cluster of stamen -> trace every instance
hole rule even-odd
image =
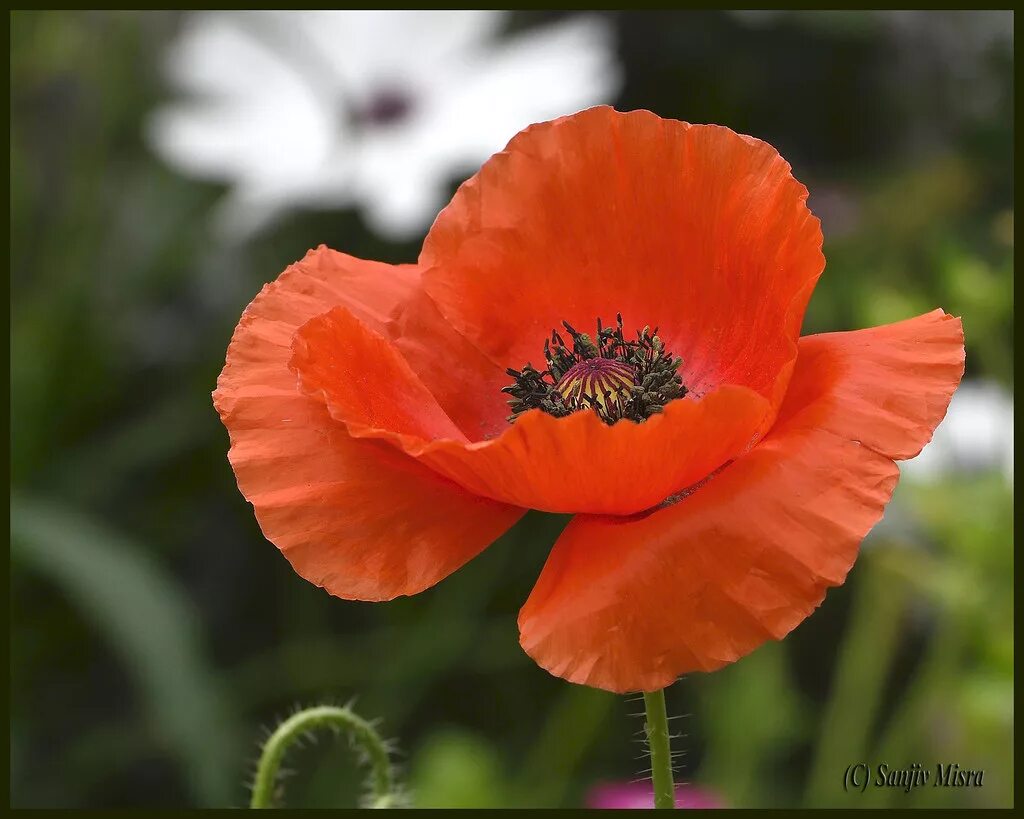
[[[687,390],[677,372],[682,360],[666,351],[657,331],[646,327],[636,332],[636,340],[625,340],[622,316],[618,313],[616,326],[605,328],[598,317],[596,340],[563,321],[563,325],[572,340],[568,345],[556,330],[544,343],[545,370],[538,370],[528,363],[521,371],[510,368],[506,371],[515,381],[501,390],[510,395],[511,422],[528,409],[539,409],[558,418],[582,410],[592,410],[609,426],[624,418],[640,422],[659,412],[671,400],[685,396]]]

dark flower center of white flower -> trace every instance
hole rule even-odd
[[[411,113],[415,107],[415,100],[412,94],[402,89],[394,87],[382,87],[371,94],[365,103],[356,110],[355,115],[358,124],[365,126],[384,127],[396,124],[406,119]]]

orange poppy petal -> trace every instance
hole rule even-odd
[[[793,378],[776,425],[756,447],[678,503],[636,519],[577,516],[561,535],[519,617],[522,647],[543,667],[571,681],[615,691],[659,689],[691,670],[713,670],[738,659],[767,640],[782,638],[819,605],[828,587],[842,584],[866,533],[881,517],[899,476],[892,458],[918,451],[940,421],[964,369],[961,322],[938,311],[906,322],[862,331],[802,338]]]
[[[289,367],[299,375],[303,391],[312,396],[321,395],[330,401],[338,418],[375,430],[385,430],[398,436],[422,440],[449,438],[466,441],[464,437],[396,348],[382,336],[371,331],[345,307],[337,307],[309,320],[295,333]]]
[[[416,287],[404,298],[386,323],[363,322],[354,313],[316,316],[298,332],[293,366],[304,373],[312,392],[314,382],[326,390],[335,384],[339,403],[350,400],[356,404],[342,415],[361,419],[361,423],[426,438],[449,437],[460,440],[479,440],[497,435],[509,428],[507,396],[500,390],[511,381],[505,371],[486,358],[447,323],[422,288]],[[404,413],[415,415],[425,412],[432,416],[434,421],[418,427]],[[344,386],[353,386],[352,395],[342,396]],[[376,384],[376,390],[367,389],[370,383]]]
[[[621,113],[604,106],[525,129],[459,190],[429,231],[420,258],[425,288],[453,327],[503,368],[541,360],[543,340],[565,319],[582,331],[592,332],[597,316],[609,325],[620,311],[629,331],[657,325],[668,349],[685,360],[680,372],[687,387],[700,395],[723,383],[749,386],[778,403],[787,377],[806,303],[824,264],[820,224],[806,207],[807,190],[792,177],[790,167],[769,144],[718,126],[691,125],[640,111]]]
[[[893,324],[863,330],[812,335],[800,339],[798,363],[807,376],[790,390],[828,387],[828,409],[819,409],[821,425],[827,430],[856,440],[895,460],[912,459],[930,440],[935,427],[944,415],[952,395],[964,374],[965,359],[962,321],[939,310]],[[797,392],[787,401],[803,402]]]
[[[290,266],[277,280],[265,287],[284,290],[289,298],[264,299],[260,304],[260,316],[282,324],[278,329],[290,334],[304,321],[337,305],[343,305],[367,325],[376,328],[383,328],[401,303],[408,298],[420,282],[420,269],[414,265],[394,265],[358,259],[322,245],[307,253],[303,259]],[[246,321],[244,313],[240,325]]]
[[[449,417],[469,440],[476,441],[497,436],[508,429],[509,397],[500,390],[512,381],[506,371],[484,355],[446,321],[432,300],[422,288],[418,288],[403,304],[386,328],[387,335]]]
[[[651,508],[679,490],[697,482],[750,446],[770,412],[767,400],[751,389],[725,385],[698,399],[683,398],[669,403],[663,412],[640,424],[624,420],[610,427],[588,410],[559,419],[535,409],[522,415],[497,438],[469,443],[402,356],[396,345],[371,330],[343,307],[308,320],[295,335],[290,366],[298,373],[301,390],[314,399],[324,401],[332,417],[344,423],[355,438],[383,438],[475,494],[517,506],[554,512],[628,514]]]
[[[278,546],[301,576],[338,596],[353,599],[381,600],[422,591],[462,565],[508,529],[524,511],[474,496],[382,443],[354,439],[327,414],[324,404],[298,392],[295,374],[287,366],[296,329],[312,317],[342,304],[363,321],[383,329],[398,300],[405,298],[419,276],[416,270],[363,261],[321,248],[290,268],[259,294],[246,310],[234,334],[213,400],[231,437],[230,459],[242,493],[253,505],[264,535]]]
[[[311,398],[324,400],[332,417],[345,424],[355,438],[384,438],[470,492],[510,504],[553,512],[629,514],[653,507],[673,493],[700,480],[749,446],[769,410],[767,401],[751,389],[723,386],[698,400],[682,399],[671,402],[662,413],[641,424],[623,420],[610,428],[589,410],[558,419],[535,409],[523,415],[498,438],[469,444],[408,366],[396,348],[364,326],[342,307],[308,321],[296,334],[291,365],[299,375],[300,386]]]
[[[466,446],[443,440],[406,451],[473,492],[513,504],[557,513],[632,514],[655,506],[674,493],[698,481],[747,449],[769,410],[766,400],[753,390],[725,385],[697,400],[686,398],[670,402],[662,413],[639,424],[626,420],[607,427],[594,412],[584,411],[559,419],[534,409],[523,415],[499,438]]]

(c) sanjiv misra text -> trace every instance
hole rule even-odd
[[[850,765],[845,772],[844,790],[865,790],[869,786],[877,788],[898,788],[908,793],[915,788],[930,786],[951,788],[968,787],[982,787],[984,783],[984,770],[965,768],[956,763],[937,763],[931,768],[918,763],[902,767],[895,767],[883,762],[878,764],[872,769],[865,763]]]

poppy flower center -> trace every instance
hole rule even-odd
[[[569,345],[556,330],[544,343],[545,370],[538,370],[529,363],[521,370],[507,369],[514,382],[501,390],[511,396],[509,403],[513,413],[508,419],[511,423],[522,413],[532,409],[539,409],[556,417],[563,417],[579,410],[593,410],[608,425],[625,418],[640,422],[659,412],[671,400],[685,396],[687,390],[677,372],[682,360],[666,351],[656,331],[646,327],[636,332],[636,341],[625,339],[622,316],[618,313],[616,327],[604,328],[598,318],[596,341],[589,334],[577,332],[568,322],[562,322],[572,341]]]

